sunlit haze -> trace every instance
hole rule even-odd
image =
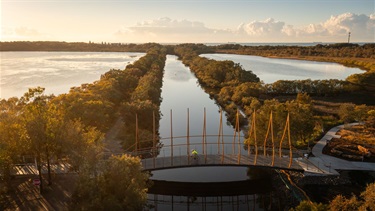
[[[347,42],[348,32],[351,32],[351,42],[375,42],[375,17],[373,0],[277,0],[224,0],[220,1],[206,0],[108,0],[76,0],[1,0],[1,41],[17,41],[21,40],[38,41],[60,41],[141,43],[148,42],[171,43],[198,42],[206,43],[231,42]]]

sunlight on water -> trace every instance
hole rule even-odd
[[[46,88],[45,94],[53,94],[57,95],[63,93],[67,93],[71,87],[78,86],[83,83],[91,83],[100,79],[100,75],[112,69],[124,69],[126,65],[139,59],[145,53],[135,53],[123,52],[119,53],[113,52],[28,52],[1,52],[0,87],[0,98],[20,97],[30,88],[40,86]]]
[[[278,80],[300,80],[309,79],[313,80],[334,79],[338,79],[343,80],[350,75],[357,73],[361,73],[364,72],[357,68],[350,68],[339,64],[333,63],[309,61],[300,60],[268,58],[257,56],[227,54],[202,54],[201,56],[211,59],[220,60],[231,60],[242,65],[245,70],[252,70],[264,83],[272,83]]]

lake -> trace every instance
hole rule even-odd
[[[362,73],[364,72],[357,68],[346,67],[342,65],[334,63],[299,60],[269,58],[257,56],[228,54],[201,54],[200,56],[220,61],[225,60],[231,60],[242,65],[245,70],[250,70],[254,73],[265,83],[272,83],[278,80],[300,80],[309,79],[313,80],[336,79],[344,80],[350,75],[357,73]]]
[[[0,52],[1,59],[0,70],[0,98],[7,99],[14,96],[21,97],[30,88],[40,86],[46,88],[45,93],[58,95],[69,91],[71,87],[78,86],[83,83],[91,83],[100,79],[100,75],[112,69],[125,69],[126,65],[139,59],[145,53],[89,52]]]

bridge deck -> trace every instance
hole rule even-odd
[[[186,155],[170,157],[163,157],[142,159],[143,170],[147,171],[150,170],[156,170],[174,168],[190,167],[201,166],[249,166],[268,167],[280,169],[287,169],[297,171],[303,171],[303,169],[297,162],[293,162],[289,169],[289,157],[275,157],[274,164],[272,167],[272,156],[268,156],[260,155],[257,156],[257,161],[255,164],[255,155],[243,155],[239,156],[237,155],[199,155],[196,160]]]

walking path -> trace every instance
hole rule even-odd
[[[340,175],[336,170],[358,170],[371,171],[375,171],[375,163],[363,162],[349,161],[341,159],[328,155],[322,153],[324,147],[327,143],[329,141],[333,138],[339,138],[340,136],[335,134],[345,127],[351,127],[360,123],[350,123],[352,124],[340,125],[335,127],[329,130],[317,143],[312,149],[312,154],[316,157],[311,157],[300,162],[301,166],[305,165],[304,169],[306,174],[335,175]],[[306,163],[308,166],[308,162],[314,165],[320,169],[319,171],[315,171],[310,167],[311,169],[306,168]]]

